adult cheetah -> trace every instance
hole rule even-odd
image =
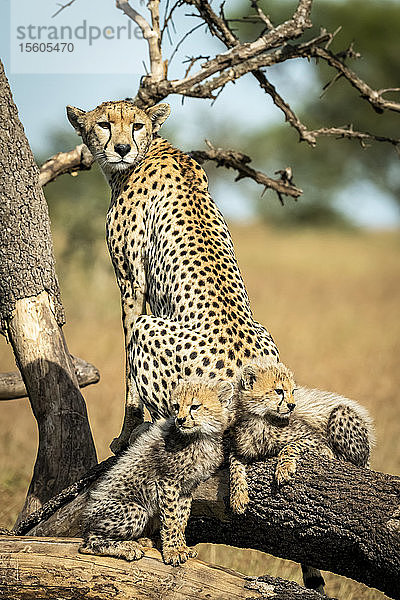
[[[141,110],[128,101],[105,102],[89,112],[67,106],[68,118],[89,148],[102,169],[112,188],[112,198],[107,217],[107,240],[122,298],[122,310],[127,358],[127,387],[125,420],[121,435],[111,444],[114,452],[127,446],[131,432],[142,420],[143,404],[148,408],[153,419],[171,416],[171,386],[179,378],[200,377],[233,380],[244,363],[259,358],[278,360],[278,350],[269,332],[253,319],[248,296],[236,259],[232,241],[225,221],[209,193],[207,175],[198,163],[157,135],[157,131],[171,112],[168,104],[159,104],[147,110]],[[152,314],[143,314],[147,303]]]

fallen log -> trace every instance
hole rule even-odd
[[[359,468],[347,463],[309,457],[300,461],[297,472],[292,482],[278,489],[274,479],[275,459],[256,463],[248,467],[250,503],[244,516],[235,516],[227,508],[228,489],[227,472],[223,470],[197,489],[187,532],[188,542],[192,544],[203,542],[228,544],[233,546],[258,549],[273,555],[303,563],[349,577],[382,591],[394,599],[400,599],[398,576],[400,569],[400,478],[390,475]],[[81,512],[85,504],[85,490],[75,500],[56,511],[52,516],[29,531],[33,535],[80,536]]]
[[[27,397],[27,391],[22,377],[20,373],[16,371],[14,372],[0,373],[0,401],[16,399]],[[93,365],[80,358],[71,356],[78,382],[79,387],[82,388],[98,382],[100,378],[100,374],[97,368]]]
[[[154,549],[146,549],[145,557],[131,564],[119,559],[78,554],[79,540],[71,539],[0,536],[0,598],[19,600],[68,600],[80,598],[87,600],[108,600],[112,598],[151,600],[235,600],[243,599],[251,600],[320,600],[321,596],[317,592],[306,589],[293,582],[267,576],[256,578],[245,577],[237,572],[191,559],[184,565],[176,568],[164,564],[158,551]]]

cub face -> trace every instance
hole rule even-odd
[[[249,413],[263,417],[271,417],[277,420],[287,420],[295,407],[295,402],[293,394],[295,387],[295,383],[293,374],[286,366],[281,363],[276,364],[264,363],[251,363],[243,368],[238,386],[239,390],[239,409],[241,413]]]
[[[221,433],[228,427],[233,396],[233,386],[230,382],[207,380],[188,380],[179,382],[173,391],[171,399],[174,410],[176,414],[175,420],[175,424],[178,430],[184,434],[191,434],[198,433],[208,435]]]
[[[106,174],[127,169],[139,163],[144,157],[155,134],[169,115],[171,110],[168,104],[160,104],[145,110],[141,110],[130,101],[118,101],[114,102],[105,102],[94,109],[86,112],[78,108],[67,106],[67,116],[72,125],[88,147],[95,159]]]

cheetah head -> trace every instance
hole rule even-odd
[[[233,386],[231,382],[194,379],[192,380],[180,381],[173,391],[171,400],[176,415],[175,420],[175,424],[178,430],[184,434],[196,434],[211,435],[221,433],[226,429],[229,423],[230,413],[233,397]]]
[[[141,162],[146,154],[154,135],[159,129],[170,113],[170,106],[166,104],[159,104],[143,111],[131,102],[126,101],[104,102],[94,109],[86,112],[82,110],[71,106],[67,106],[67,115],[70,122],[83,140],[106,175],[109,175],[116,171],[123,171]]]
[[[244,367],[241,373],[238,385],[238,399],[239,409],[241,413],[249,413],[283,422],[288,419],[295,407],[295,402],[293,394],[295,387],[295,383],[293,374],[283,363],[259,362],[256,361]]]

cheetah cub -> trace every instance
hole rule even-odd
[[[295,404],[294,396],[295,384],[293,373],[282,363],[262,363],[257,361],[246,366],[242,371],[237,388],[236,401],[236,419],[231,430],[232,434],[232,453],[230,457],[230,501],[232,510],[237,513],[243,513],[248,503],[248,493],[245,469],[245,463],[259,458],[277,456],[278,460],[275,472],[276,481],[279,485],[289,480],[296,472],[296,460],[303,452],[310,451],[333,459],[334,455],[326,440],[304,421],[291,417]]]
[[[365,466],[368,461],[370,448],[373,442],[372,422],[366,410],[355,402],[334,394],[305,388],[296,388],[293,374],[284,364],[256,361],[243,368],[237,387],[235,402],[236,420],[232,428],[232,453],[230,457],[230,476],[231,484],[230,499],[232,510],[237,513],[243,513],[248,503],[248,494],[245,470],[245,463],[258,458],[278,456],[275,474],[276,480],[279,485],[289,480],[295,474],[297,459],[305,452],[311,452],[320,456],[343,459],[359,466]],[[301,406],[297,409],[297,397]]]
[[[150,517],[157,515],[160,517],[163,562],[177,566],[197,553],[186,545],[185,531],[190,512],[192,494],[195,488],[213,474],[223,462],[223,434],[229,423],[233,393],[233,385],[226,381],[198,380],[180,381],[173,391],[171,399],[176,416],[157,421],[138,437],[92,491],[84,516],[84,540],[79,552],[90,554],[116,556],[130,561],[140,559],[144,553],[139,540]]]

